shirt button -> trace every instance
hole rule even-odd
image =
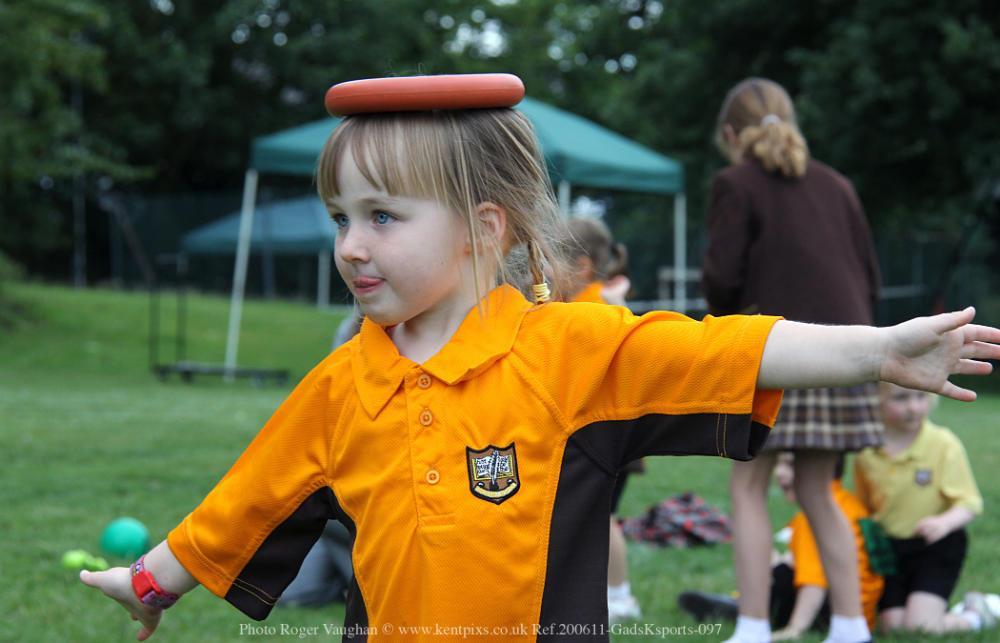
[[[433,415],[429,409],[424,409],[419,416],[419,420],[422,425],[426,427],[431,425],[433,421]]]
[[[417,385],[422,389],[426,389],[430,387],[432,382],[430,377],[426,374],[421,374],[417,380]]]
[[[425,479],[429,484],[434,485],[438,483],[440,479],[440,473],[435,469],[431,469],[426,472]]]

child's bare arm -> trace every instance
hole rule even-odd
[[[859,326],[825,326],[785,321],[777,322],[769,335],[764,351],[757,383],[759,388],[811,388],[829,386],[843,386],[881,380],[909,388],[929,391],[963,401],[973,401],[976,396],[973,391],[960,388],[949,382],[948,377],[953,374],[986,375],[993,369],[984,359],[1000,359],[1000,329],[970,324],[976,312],[971,307],[962,311],[915,319],[887,328]]]
[[[793,610],[788,623],[785,628],[776,632],[772,636],[772,641],[797,639],[810,629],[821,609],[826,598],[827,592],[825,588],[814,585],[802,585],[797,590]]]
[[[81,571],[80,578],[84,584],[101,590],[105,595],[118,601],[142,626],[137,636],[137,640],[144,641],[152,635],[160,620],[162,610],[150,607],[140,602],[132,588],[130,570],[124,567],[118,567],[102,572]],[[145,555],[144,564],[164,591],[182,595],[198,585],[197,580],[187,572],[170,550],[165,540]]]
[[[915,536],[924,538],[927,543],[931,544],[953,532],[964,527],[974,519],[975,513],[965,506],[957,505],[940,514],[926,517],[918,522],[914,532]]]

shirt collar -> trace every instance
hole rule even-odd
[[[929,435],[932,429],[935,425],[927,418],[925,418],[917,435],[911,443],[903,451],[891,457],[884,453],[884,447],[879,447],[888,459],[898,462],[902,462],[908,460],[915,460],[919,459],[924,455],[928,448]]]
[[[581,290],[571,301],[576,302],[606,303],[603,297],[603,292],[604,285],[602,282],[596,281],[590,283]]]
[[[524,315],[532,306],[518,290],[508,285],[501,285],[487,294],[482,303],[482,316],[478,307],[472,308],[447,344],[419,367],[424,371],[450,385],[479,374],[511,350]],[[352,368],[355,384],[361,401],[368,415],[374,419],[399,387],[404,377],[416,364],[399,353],[385,329],[366,318],[362,325],[359,339],[352,357]]]

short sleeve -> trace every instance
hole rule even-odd
[[[614,439],[605,431],[587,432],[622,442],[594,445],[597,450],[614,453],[615,466],[646,455],[715,455],[746,460],[759,452],[777,415],[782,395],[781,390],[759,390],[755,386],[768,333],[779,318],[758,316],[707,317],[701,322],[676,313],[656,312],[637,317],[621,307],[577,305],[587,316],[573,320],[564,329],[553,329],[564,338],[560,356],[548,367],[557,399],[574,431],[598,422],[618,423]]]
[[[982,513],[983,507],[983,501],[973,475],[966,451],[958,438],[951,434],[944,458],[941,476],[941,492],[949,501],[950,506],[963,506],[977,515]]]
[[[327,390],[320,366],[316,368],[293,391],[231,468],[202,502],[168,536],[168,545],[185,569],[214,594],[224,598],[252,618],[261,619],[267,615],[284,589],[297,574],[303,558],[318,538],[328,519],[336,517],[336,504],[326,476],[330,439],[325,439]]]

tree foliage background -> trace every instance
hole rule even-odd
[[[100,256],[107,234],[96,203],[102,190],[140,194],[239,189],[252,137],[324,116],[321,96],[334,81],[389,74],[510,71],[521,75],[533,97],[570,109],[679,160],[685,167],[691,220],[702,218],[709,179],[723,161],[710,145],[718,108],[727,89],[750,74],[774,78],[793,93],[812,152],[854,179],[875,229],[919,227],[954,236],[955,223],[973,209],[977,186],[1000,173],[1000,13],[986,0],[865,1],[723,0],[609,0],[586,2],[537,0],[384,0],[380,2],[276,0],[226,0],[210,3],[163,0],[0,0],[0,73],[7,83],[0,97],[0,250],[38,275],[68,279],[73,195],[82,190],[87,198],[91,281],[108,271]],[[650,274],[670,246],[669,201],[630,195],[607,196],[615,231],[631,244],[637,273]]]

